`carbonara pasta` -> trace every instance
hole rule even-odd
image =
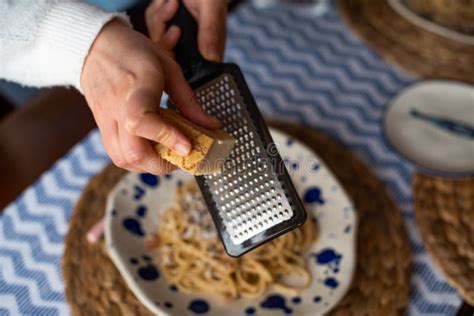
[[[157,234],[150,242],[150,247],[156,248],[158,262],[169,283],[175,284],[180,291],[189,293],[204,292],[218,294],[229,298],[248,297],[256,297],[262,295],[266,289],[270,287],[274,290],[288,292],[295,294],[310,285],[312,277],[308,270],[303,255],[316,238],[317,232],[315,223],[311,218],[301,227],[286,234],[236,259],[228,256],[225,251],[219,238],[196,183],[194,181],[186,184],[178,189],[175,205],[165,212],[162,217]]]

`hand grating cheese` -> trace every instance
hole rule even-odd
[[[186,156],[182,156],[170,149],[159,143],[154,145],[155,149],[163,159],[175,165],[181,169],[194,175],[212,174],[220,171],[226,159],[234,146],[235,140],[231,135],[221,130],[210,130],[195,124],[191,122],[172,110],[160,108],[159,113],[162,119],[178,128],[183,134],[191,140],[192,147],[190,153]]]

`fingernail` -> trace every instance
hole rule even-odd
[[[207,58],[209,61],[220,62],[222,61],[222,59],[220,55],[216,52],[212,52],[208,53],[208,58]]]
[[[169,32],[171,32],[175,33],[180,31],[180,28],[176,25],[171,25],[168,31]]]
[[[221,62],[222,60],[222,58],[216,47],[209,47],[205,52],[205,58],[210,61]]]
[[[188,143],[178,143],[174,146],[174,150],[181,155],[184,156],[188,155],[191,149],[191,145]]]

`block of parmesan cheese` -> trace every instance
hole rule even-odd
[[[192,147],[190,153],[186,156],[182,156],[170,149],[159,143],[154,145],[155,149],[163,159],[175,165],[181,169],[194,175],[200,175],[216,173],[220,171],[226,159],[234,146],[235,140],[231,135],[221,130],[210,130],[195,124],[186,119],[179,114],[172,110],[160,108],[159,113],[161,118],[178,128],[181,132],[191,140]]]

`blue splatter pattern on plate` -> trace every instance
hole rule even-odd
[[[271,130],[274,141],[279,145],[280,153],[307,210],[313,214],[319,227],[319,236],[306,255],[308,266],[313,276],[313,281],[310,287],[296,296],[268,291],[262,297],[255,299],[242,298],[234,301],[227,301],[219,297],[204,293],[196,295],[181,293],[174,284],[169,284],[161,274],[151,252],[146,250],[145,243],[147,235],[154,233],[158,228],[161,216],[171,205],[177,187],[188,181],[193,180],[192,176],[179,171],[167,176],[159,177],[148,174],[127,174],[109,195],[106,213],[106,243],[108,251],[113,261],[131,289],[140,301],[155,314],[162,315],[243,315],[316,315],[325,313],[335,306],[346,292],[352,280],[355,263],[356,214],[344,190],[317,155],[296,139],[291,138],[276,130]]]

